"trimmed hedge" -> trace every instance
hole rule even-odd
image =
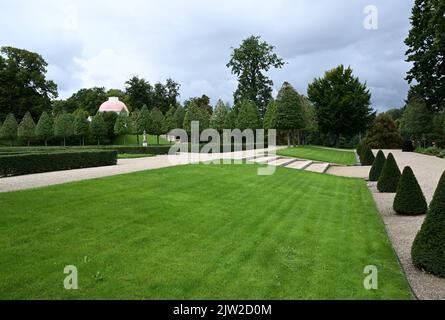
[[[373,163],[372,167],[369,174],[369,181],[374,181],[372,182],[378,181],[382,171],[384,165],[386,160],[386,158],[382,150],[379,150],[379,151],[376,158]]]
[[[375,158],[375,157],[370,147],[366,145],[365,145],[362,150],[362,153],[361,162],[363,166],[372,166],[374,162]]]
[[[146,154],[159,155],[168,154],[170,149],[171,145],[149,145],[148,147],[138,146],[120,146],[109,145],[105,146],[88,146],[82,147],[78,146],[70,147],[17,147],[13,148],[9,147],[3,148],[0,147],[0,154],[34,153],[36,152],[43,153],[61,152],[65,152],[78,151],[76,152],[91,150],[116,150],[120,154]]]
[[[393,208],[398,214],[407,215],[419,215],[424,214],[428,211],[428,206],[425,197],[411,168],[408,166],[404,168],[400,181],[397,188],[397,192],[393,204]]]
[[[49,153],[28,153],[5,155],[0,156],[0,177],[37,173],[75,169],[81,168],[94,167],[113,165],[117,164],[117,152],[112,150],[107,151],[101,150],[89,150],[87,151],[61,151]]]
[[[391,152],[386,160],[380,176],[377,184],[377,188],[379,192],[386,193],[396,193],[398,185],[401,175],[400,171],[394,158]]]
[[[411,253],[413,264],[417,267],[430,273],[443,277],[445,277],[445,192],[445,172],[440,180],[424,222],[419,233],[417,235],[412,247]]]

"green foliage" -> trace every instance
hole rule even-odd
[[[63,114],[58,116],[55,121],[54,126],[54,135],[57,137],[62,139],[64,147],[66,144],[66,139],[71,137],[74,136],[74,117],[72,114],[64,113]]]
[[[244,100],[240,102],[239,109],[239,113],[236,122],[236,127],[242,131],[248,129],[254,130],[260,128],[261,126],[258,113],[258,109],[253,101]]]
[[[443,110],[445,107],[445,71],[443,58],[445,50],[445,39],[443,35],[445,34],[445,2],[442,0],[416,0],[412,11],[411,22],[412,26],[405,43],[409,47],[406,53],[407,60],[412,66],[407,75],[408,82],[412,84],[411,95],[415,95],[421,97],[426,103],[429,110],[434,111]]]
[[[54,134],[53,122],[47,112],[43,112],[41,115],[36,127],[35,133],[37,138],[43,140],[44,140],[45,146],[47,145],[47,142]]]
[[[360,162],[362,162],[362,158],[363,148],[364,147],[362,143],[359,143],[356,147],[356,153],[360,160]]]
[[[358,78],[353,76],[353,70],[349,67],[345,69],[342,64],[340,66],[331,70],[326,72],[323,78],[317,78],[308,86],[308,95],[310,100],[314,103],[317,115],[319,130],[323,133],[335,134],[338,138],[340,135],[351,136],[363,132],[371,124],[374,117],[374,112],[370,106],[371,100],[371,95],[368,90],[365,83],[361,83]]]
[[[30,145],[30,141],[35,137],[35,131],[36,125],[30,113],[28,111],[23,118],[21,122],[18,127],[18,137],[21,139],[26,141],[28,146]]]
[[[373,154],[372,150],[368,145],[364,145],[363,149],[362,150],[362,156],[360,157],[362,165],[365,166],[372,166],[374,162],[375,158],[374,154]]]
[[[104,87],[92,87],[94,88],[81,89],[65,101],[62,101],[55,107],[62,108],[62,110],[54,110],[56,114],[59,111],[64,112],[71,113],[78,109],[82,109],[88,112],[89,115],[93,115],[96,114],[101,104],[108,100],[108,96]]]
[[[13,113],[9,113],[6,118],[1,127],[0,132],[0,136],[4,139],[10,140],[11,142],[15,140],[17,138],[17,134],[18,126],[16,119]]]
[[[407,104],[401,120],[400,128],[402,135],[406,138],[421,139],[424,134],[430,132],[432,120],[430,112],[429,112],[425,103],[414,98]]]
[[[168,134],[170,131],[175,129],[179,128],[181,128],[177,126],[177,121],[175,118],[175,114],[177,110],[177,108],[173,105],[171,105],[166,115],[165,116],[163,124],[163,131]]]
[[[263,124],[263,128],[266,129],[276,129],[277,127],[277,105],[275,100],[271,99],[267,106],[267,109],[264,117]]]
[[[102,113],[97,113],[92,119],[91,123],[90,124],[90,131],[91,135],[98,143],[99,146],[102,140],[103,141],[107,135],[107,126],[103,118],[103,117]]]
[[[167,79],[166,84],[157,83],[153,86],[147,81],[145,79],[134,76],[126,82],[126,93],[129,105],[132,107],[132,110],[140,108],[146,105],[151,109],[156,106],[164,113],[166,113],[171,105],[176,105],[179,92],[180,85],[171,79]]]
[[[106,136],[108,140],[108,142],[113,141],[115,137],[114,130],[115,123],[118,117],[118,114],[114,112],[103,112],[102,115],[104,121],[106,125],[107,131]]]
[[[384,165],[380,176],[377,184],[377,188],[379,192],[386,193],[394,193],[397,191],[397,187],[401,176],[401,174],[396,162],[392,153],[390,153],[387,158]]]
[[[215,129],[219,131],[221,133],[224,129],[228,129],[230,128],[229,117],[230,109],[222,100],[218,100],[217,104],[216,105],[210,121],[210,127]]]
[[[244,100],[250,100],[254,102],[258,109],[260,117],[263,118],[266,111],[266,107],[272,96],[272,90],[273,82],[263,73],[268,71],[272,68],[281,68],[286,64],[274,51],[274,47],[265,42],[263,42],[259,36],[251,36],[243,41],[239,48],[234,49],[227,67],[230,68],[232,73],[238,77],[238,87],[234,95],[234,101],[236,106]]]
[[[128,114],[124,112],[119,114],[117,119],[116,120],[114,128],[114,132],[116,136],[123,136],[124,138],[124,145],[125,143],[125,136],[130,133],[130,122]]]
[[[398,184],[397,191],[393,204],[393,208],[398,214],[407,215],[417,215],[424,214],[428,211],[428,206],[426,200],[419,184],[411,168],[408,166],[404,168],[402,175]]]
[[[74,136],[79,137],[83,146],[85,143],[85,136],[86,138],[89,132],[89,127],[90,125],[88,119],[88,114],[87,112],[82,110],[78,110],[78,111],[74,113]]]
[[[157,143],[159,146],[159,136],[164,133],[165,133],[164,128],[164,116],[161,111],[157,108],[156,107],[151,110],[150,115],[152,122],[150,129],[148,132],[149,133],[157,136]]]
[[[209,128],[210,122],[210,116],[208,112],[203,108],[202,108],[194,101],[192,101],[188,106],[186,114],[185,114],[183,127],[186,132],[190,133],[191,131],[191,125],[192,121],[199,121],[200,132],[201,131],[202,131],[208,128]]]
[[[420,231],[417,235],[413,244],[411,252],[412,259],[415,266],[430,273],[443,277],[445,277],[445,252],[444,248],[445,238],[445,172],[439,182],[425,220]]]
[[[375,149],[393,149],[400,148],[403,142],[401,137],[391,116],[385,113],[383,113],[378,115],[373,124],[373,125],[368,132],[364,140],[364,143]]]
[[[280,130],[299,130],[305,127],[303,110],[300,96],[297,92],[289,83],[285,82],[279,92],[276,101],[276,128]]]
[[[153,125],[153,121],[151,117],[150,111],[146,105],[144,105],[140,111],[140,116],[136,119],[138,120],[137,125],[137,131],[140,135],[144,133],[144,131],[148,134],[150,131]]]
[[[35,153],[26,153],[10,155],[0,155],[0,177],[55,171],[66,170],[81,168],[94,167],[110,165],[115,165],[117,162],[117,152],[113,150],[107,151],[89,150],[87,151],[62,151]]]
[[[29,111],[34,118],[39,117],[42,112],[50,109],[52,99],[57,97],[57,85],[52,81],[46,80],[47,64],[41,55],[25,50],[9,47],[0,47],[0,121],[4,119],[8,113],[12,113],[20,119]]]
[[[382,150],[379,150],[375,159],[372,165],[372,167],[369,174],[369,181],[373,181],[374,182],[378,181],[384,166],[386,159],[386,158]]]
[[[186,110],[180,105],[178,105],[176,112],[175,110],[174,118],[176,122],[176,127],[174,128],[183,128],[184,120],[186,112]]]

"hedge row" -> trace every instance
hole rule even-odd
[[[38,173],[91,167],[95,167],[113,165],[117,164],[117,152],[113,150],[106,151],[102,150],[90,150],[86,151],[62,151],[47,153],[27,153],[7,155],[0,155],[0,177]]]
[[[169,145],[149,145],[148,147],[136,146],[113,146],[97,146],[75,147],[4,147],[0,147],[0,155],[5,154],[33,153],[42,153],[65,152],[76,152],[94,150],[105,150],[109,151],[114,150],[121,154],[146,154],[159,155],[168,154],[171,146]]]

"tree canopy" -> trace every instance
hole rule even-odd
[[[254,102],[258,109],[261,119],[263,118],[268,104],[272,97],[272,91],[273,81],[264,74],[272,68],[282,68],[285,63],[274,51],[275,47],[263,41],[259,36],[251,36],[243,41],[239,48],[234,48],[230,60],[227,65],[231,72],[238,77],[238,87],[234,94],[234,101],[236,106],[243,100],[250,100]]]
[[[372,148],[377,149],[395,149],[401,147],[403,142],[401,137],[397,129],[394,121],[390,115],[386,113],[383,113],[378,115],[369,131],[368,131],[366,136],[364,140],[364,144],[368,145]]]
[[[51,118],[48,114],[47,112],[43,112],[40,117],[36,127],[36,131],[35,132],[38,139],[44,140],[46,147],[48,139],[52,137],[54,134],[53,122]]]
[[[26,112],[25,116],[23,118],[18,127],[18,137],[23,140],[26,141],[28,146],[30,145],[30,141],[35,137],[35,131],[36,125],[30,113],[31,112]]]
[[[241,130],[251,129],[253,130],[257,129],[261,127],[260,118],[259,120],[258,110],[254,102],[249,100],[244,100],[240,103],[238,116],[236,122],[236,127]]]
[[[421,139],[424,134],[430,132],[432,125],[432,121],[431,114],[428,109],[425,103],[413,97],[407,105],[403,114],[400,124],[400,130],[402,134],[405,138],[416,139]]]
[[[370,106],[371,100],[371,95],[365,83],[361,83],[358,78],[353,76],[353,72],[350,67],[346,68],[342,65],[326,72],[323,78],[317,78],[308,86],[308,94],[309,98],[314,104],[317,115],[319,130],[323,133],[336,135],[338,139],[342,136],[351,137],[366,130],[374,118],[375,114]]]
[[[57,85],[52,81],[46,79],[47,67],[47,63],[42,56],[36,53],[21,49],[10,47],[0,47],[0,121],[3,121],[9,113],[14,113],[15,116],[20,119],[29,111],[34,118],[38,118],[43,111],[49,111],[51,107],[51,99],[57,98]]]
[[[445,64],[444,60],[445,50],[445,2],[442,0],[416,0],[412,10],[411,23],[412,26],[405,43],[409,47],[406,53],[407,57],[407,62],[412,62],[412,67],[407,74],[406,78],[410,84],[413,84],[411,88],[411,95],[415,95],[421,97],[426,103],[429,110],[434,111],[445,110]]]

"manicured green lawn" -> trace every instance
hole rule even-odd
[[[137,135],[126,135],[125,138],[125,144],[124,143],[124,136],[122,136],[116,137],[113,144],[116,145],[134,145],[138,145],[137,140]],[[156,136],[148,135],[148,144],[151,145],[156,145],[157,143],[157,138]],[[169,144],[169,142],[165,139],[161,137],[160,136],[159,144]],[[143,135],[139,135],[139,144],[142,145],[143,139]]]
[[[277,151],[278,156],[279,155],[300,158],[304,159],[320,161],[338,164],[353,165],[357,164],[357,162],[354,151],[333,149],[321,147],[311,146],[298,146],[300,147],[290,148],[286,149]]]
[[[0,221],[0,299],[82,298],[129,299],[405,299],[412,298],[384,229],[384,225],[364,181],[280,168],[271,176],[257,176],[257,165],[190,165],[105,178],[0,195],[1,210]],[[65,265],[76,265],[79,273],[79,290],[66,291],[63,287]],[[378,268],[379,290],[368,291],[363,288],[364,267],[371,264]]]
[[[145,154],[118,154],[118,159],[130,159],[141,158],[152,157],[155,155]]]

